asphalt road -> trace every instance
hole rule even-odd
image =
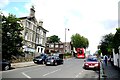
[[[98,71],[90,70],[85,70],[82,68],[83,64],[83,59],[79,59],[71,58],[67,60],[64,60],[64,64],[56,66],[51,66],[39,65],[28,67],[14,69],[6,71],[3,71],[2,74],[2,78],[74,78],[72,79],[81,78],[98,78]]]

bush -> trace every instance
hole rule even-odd
[[[66,54],[65,52],[63,56],[66,57],[71,57],[72,55],[72,54],[67,52]]]

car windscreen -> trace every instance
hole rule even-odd
[[[55,59],[55,57],[51,56],[50,56],[46,59]]]
[[[95,58],[89,58],[85,61],[90,62],[96,62],[99,61]]]

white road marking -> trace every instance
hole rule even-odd
[[[42,76],[47,76],[48,75],[56,72],[62,70],[60,69],[56,70],[45,74]]]
[[[37,70],[39,70],[44,68],[46,67],[42,67],[38,68],[30,70],[24,71],[25,72],[31,72]]]
[[[79,78],[77,77],[81,76],[79,75],[85,71],[81,71],[78,75],[77,74],[75,78]]]
[[[23,72],[21,73],[28,78],[32,78]]]

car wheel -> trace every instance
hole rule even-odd
[[[10,69],[9,65],[6,65],[4,68],[5,71]]]
[[[86,70],[86,67],[84,65],[83,68],[84,69]]]

